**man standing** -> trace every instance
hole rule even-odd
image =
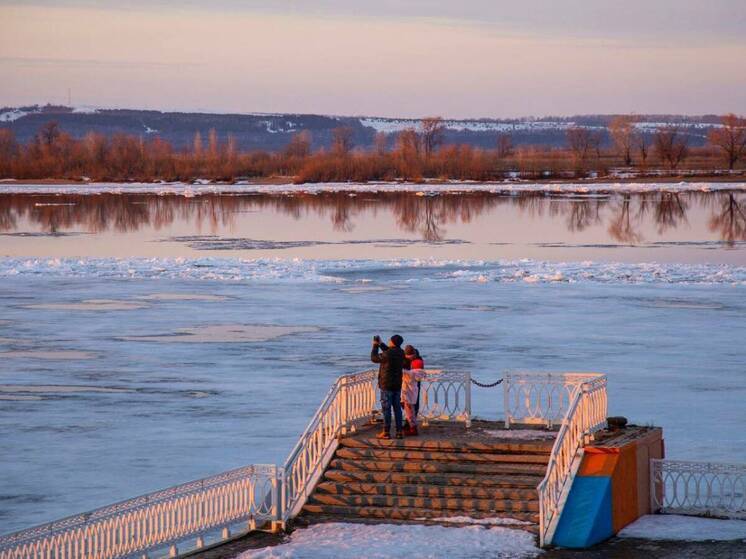
[[[382,439],[390,439],[391,417],[391,410],[393,406],[396,430],[395,438],[403,439],[402,426],[401,391],[402,383],[402,373],[405,357],[402,348],[403,338],[399,335],[393,335],[390,340],[388,346],[382,343],[379,336],[375,336],[373,340],[373,347],[371,353],[371,361],[379,364],[378,386],[380,390],[382,409],[384,420],[384,430],[376,436]]]

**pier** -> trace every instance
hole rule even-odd
[[[341,376],[333,385],[284,465],[251,465],[12,534],[0,538],[0,559],[174,557],[214,549],[255,530],[278,532],[322,521],[379,522],[464,523],[485,519],[534,533],[541,546],[587,547],[608,538],[644,514],[660,511],[740,517],[746,509],[741,488],[746,474],[743,467],[716,468],[664,460],[661,428],[607,424],[607,377],[600,373],[506,373],[502,387],[503,420],[486,421],[473,418],[471,373],[431,370],[421,385],[421,436],[395,440],[378,440],[376,371]]]

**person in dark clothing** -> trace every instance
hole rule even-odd
[[[401,399],[402,373],[405,357],[402,348],[403,338],[399,335],[393,335],[387,345],[382,343],[379,336],[374,337],[371,355],[371,361],[379,364],[378,385],[380,390],[382,409],[384,420],[384,430],[376,437],[387,439],[391,438],[390,432],[391,426],[391,412],[393,407],[397,439],[403,438],[403,433]]]

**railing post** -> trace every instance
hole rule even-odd
[[[470,372],[466,372],[465,375],[465,427],[468,429],[471,425],[471,376]]]
[[[656,459],[650,459],[649,466],[649,470],[650,480],[649,484],[650,490],[650,511],[652,515],[656,513],[661,509],[660,504],[658,501],[658,478],[657,474],[658,466]]]
[[[509,401],[509,393],[511,386],[511,377],[510,373],[506,373],[505,378],[503,389],[503,398],[505,421],[505,428],[509,430],[511,423],[511,419]]]
[[[341,434],[346,434],[347,432],[349,421],[349,391],[347,385],[347,377],[342,377],[340,383],[341,399],[340,420],[341,426],[340,430]]]
[[[272,482],[272,513],[271,532],[276,533],[282,530],[284,526],[281,495],[282,486],[281,471],[276,468]]]

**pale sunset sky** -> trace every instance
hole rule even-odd
[[[39,103],[66,103],[69,89],[74,105],[221,112],[280,112],[417,117],[431,113],[451,117],[498,117],[611,113],[746,113],[746,0],[627,0],[620,2],[597,0],[448,0],[377,1],[335,0],[305,1],[214,0],[90,1],[0,1],[0,107]]]

